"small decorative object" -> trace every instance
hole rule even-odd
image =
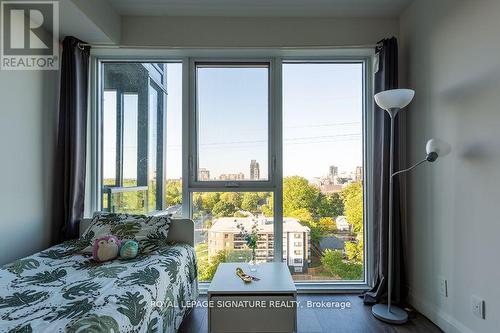
[[[258,229],[258,221],[254,220],[253,223],[252,227],[250,232],[247,231],[241,223],[237,225],[237,226],[240,231],[240,235],[245,239],[246,243],[246,244],[251,250],[252,251],[251,258],[249,265],[250,265],[250,270],[254,272],[257,270],[256,267],[256,255],[257,241],[259,240]]]
[[[115,236],[111,235],[107,235],[96,239],[94,243],[93,250],[93,257],[96,261],[101,262],[112,260],[118,257],[120,246],[120,240]]]
[[[139,243],[134,240],[126,240],[122,245],[120,249],[120,258],[124,259],[126,260],[135,258],[137,256],[139,248]]]
[[[252,280],[252,278],[244,273],[244,272],[239,266],[237,269],[236,267],[236,272],[237,276],[241,278],[245,283],[250,283]]]
[[[245,283],[248,283],[254,281],[259,281],[260,279],[256,277],[245,274],[243,270],[239,267],[237,267],[236,270],[236,275],[242,279]]]

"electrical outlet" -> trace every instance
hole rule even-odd
[[[440,295],[444,297],[448,297],[448,283],[446,279],[442,277],[440,277],[439,280],[439,291]]]
[[[485,301],[474,295],[471,298],[472,311],[475,316],[481,319],[485,319]]]

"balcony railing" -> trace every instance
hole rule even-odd
[[[146,214],[149,210],[148,190],[148,186],[118,187],[105,186],[103,189],[103,210],[114,213],[125,213]]]

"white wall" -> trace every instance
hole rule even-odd
[[[192,47],[259,47],[357,45],[374,44],[383,38],[399,34],[399,21],[395,19],[366,19],[360,18],[346,19],[324,18],[242,18],[214,17],[122,17],[122,44],[135,45],[142,45]]]
[[[103,0],[68,0],[64,1],[60,1],[60,23],[61,37],[68,36],[73,36],[90,43],[119,43],[121,32],[121,17],[107,1]]]
[[[417,0],[402,16],[400,33],[402,66],[407,85],[416,90],[416,99],[405,113],[408,117],[408,145],[409,159],[415,161],[423,157],[425,143],[428,137],[439,137],[451,143],[453,150],[451,155],[419,169],[409,176],[408,189],[408,203],[409,271],[412,304],[448,332],[498,332],[500,325],[500,221],[498,211],[500,204],[500,3],[496,0]],[[486,300],[486,321],[472,316],[471,298],[473,294]],[[449,282],[449,298],[439,296],[438,279],[441,275]]]
[[[55,136],[57,108],[58,71],[8,71],[0,70],[0,197],[0,265],[31,254],[47,247],[50,240],[51,225],[49,220],[52,179],[52,165],[55,146]]]

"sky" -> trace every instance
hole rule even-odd
[[[340,172],[353,172],[357,166],[362,166],[362,94],[363,70],[361,64],[283,64],[283,131],[284,141],[283,160],[284,176],[299,175],[309,178],[327,175],[329,166],[334,165],[338,166]]]
[[[306,64],[290,63],[283,65],[283,132],[284,176],[299,175],[310,179],[327,175],[329,165],[339,166],[339,172],[354,172],[356,166],[362,166],[362,64]],[[268,135],[268,68],[197,68],[197,79],[199,142],[199,167],[209,169],[212,178],[217,177],[222,173],[234,173],[243,172],[248,180],[250,161],[255,158],[260,165],[261,177],[267,178],[268,157],[267,145]],[[181,162],[182,126],[182,64],[167,64],[167,179],[180,178],[182,174]],[[106,146],[107,132],[104,136],[104,155],[113,158],[113,153]],[[113,167],[104,166],[104,175],[114,175]],[[107,103],[105,94],[104,108],[109,107],[109,95]],[[136,169],[130,168],[126,173],[135,173]],[[112,134],[115,129],[111,128],[107,131]],[[128,146],[129,152],[135,148]],[[104,156],[105,165],[108,157]],[[132,136],[135,130],[130,129]]]
[[[234,173],[243,172],[248,180],[249,178],[250,161],[254,159],[260,163],[260,177],[267,179],[268,148],[268,67],[257,67],[253,68],[197,68],[198,122],[199,166],[208,169],[212,177],[225,173]]]

